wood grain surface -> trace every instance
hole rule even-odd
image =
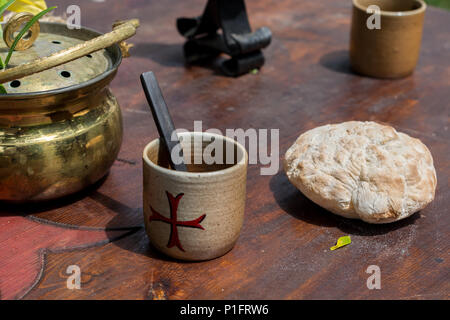
[[[111,87],[122,107],[125,129],[122,150],[109,175],[93,187],[77,195],[44,205],[22,206],[0,205],[0,258],[0,288],[1,298],[50,299],[393,299],[448,299],[450,294],[449,232],[450,122],[450,13],[430,7],[426,14],[424,36],[419,64],[413,76],[396,81],[372,79],[353,74],[349,69],[348,48],[352,1],[315,1],[271,0],[247,1],[252,28],[267,26],[273,31],[273,43],[265,50],[266,64],[258,74],[232,78],[221,76],[213,63],[201,66],[185,66],[182,53],[183,38],[176,32],[175,21],[178,16],[198,16],[203,10],[206,0],[131,0],[95,2],[77,1],[82,11],[82,24],[103,32],[109,31],[113,22],[119,19],[140,18],[141,26],[132,41],[131,57],[124,61]],[[438,180],[436,198],[427,208],[405,220],[387,225],[372,225],[335,216],[308,200],[290,184],[282,170],[274,176],[260,176],[260,165],[249,166],[245,220],[241,236],[234,249],[223,257],[208,262],[186,263],[172,260],[158,253],[150,245],[143,229],[142,200],[142,149],[158,135],[138,78],[143,71],[152,71],[156,74],[177,127],[192,130],[194,121],[201,120],[204,128],[280,129],[280,157],[301,133],[316,126],[351,120],[373,120],[386,123],[425,142],[433,154]],[[68,290],[66,268],[78,264],[82,273],[82,290]],[[368,265],[378,265],[381,269],[381,290],[370,290],[366,287]],[[334,252],[329,249],[339,237],[350,234],[353,243]],[[48,1],[59,6],[56,14],[61,14],[73,0]],[[40,237],[50,225],[54,228],[53,239],[44,241]],[[35,254],[25,268],[23,250]],[[41,251],[43,245],[59,249]],[[13,280],[26,277],[33,280],[18,282]],[[13,276],[6,277],[12,267],[16,270]],[[13,245],[17,249],[3,255]]]

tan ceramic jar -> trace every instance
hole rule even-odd
[[[357,73],[379,78],[400,78],[410,75],[414,70],[418,60],[421,43],[424,17],[427,5],[421,0],[353,0],[353,12],[350,47],[350,59],[352,67]],[[380,7],[380,29],[371,29],[367,28],[367,22],[372,13],[366,13],[367,8],[372,5]]]
[[[232,249],[239,236],[243,223],[246,195],[246,182],[248,158],[245,148],[233,140],[223,136],[199,132],[187,132],[179,134],[185,158],[193,160],[195,156],[201,156],[205,149],[213,139],[225,146],[224,151],[224,159],[227,154],[227,146],[234,155],[232,164],[216,164],[208,165],[204,163],[198,164],[188,164],[189,172],[182,172],[168,169],[167,157],[161,152],[159,139],[153,141],[146,146],[143,156],[144,182],[144,189],[143,198],[145,226],[150,241],[154,247],[171,257],[184,260],[206,260],[218,257]],[[200,143],[193,143],[194,139],[199,139]]]

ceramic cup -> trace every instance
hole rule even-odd
[[[160,251],[176,259],[189,260],[206,260],[215,258],[223,255],[233,248],[239,236],[243,223],[246,195],[246,183],[248,156],[244,147],[232,139],[219,135],[200,132],[184,132],[179,135],[184,154],[185,161],[190,172],[182,172],[169,169],[166,153],[161,152],[159,138],[146,145],[143,156],[144,184],[143,198],[145,226],[151,244]],[[216,159],[216,163],[210,164],[214,159],[204,161],[202,154],[212,154]],[[223,146],[211,152],[214,146]]]
[[[378,78],[400,78],[410,75],[414,70],[418,60],[421,43],[426,4],[421,0],[353,0],[353,12],[350,47],[350,59],[352,67],[357,73]],[[380,7],[380,29],[375,28],[369,29],[367,22],[373,13],[366,13],[367,8],[372,5]]]

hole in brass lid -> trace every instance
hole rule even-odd
[[[18,88],[21,84],[22,83],[18,80],[15,80],[10,83],[10,87],[14,88]]]
[[[60,74],[61,76],[67,78],[71,77],[71,73],[68,71],[61,71]]]
[[[91,58],[92,58],[94,57],[90,54],[89,54],[87,55],[86,56],[86,57]]]
[[[104,74],[119,66],[120,50],[119,46],[112,46],[105,49],[99,50],[98,53],[85,53],[84,58],[77,59],[68,63],[64,66],[49,69],[40,73],[36,73],[29,76],[28,80],[16,78],[4,83],[7,90],[17,95],[55,90],[63,90],[65,91],[76,90],[80,87],[89,86],[91,81],[98,81],[104,77]],[[16,51],[15,52],[9,66],[9,68],[34,61],[38,57],[43,57],[54,53],[62,49],[79,45],[85,43],[83,39],[90,40],[101,34],[87,30],[68,30],[66,24],[60,24],[41,22],[41,32],[35,44],[30,50]],[[12,80],[20,80],[20,86],[16,87],[11,86]],[[29,43],[31,39],[23,42]],[[32,37],[37,34],[33,32]],[[92,58],[86,56],[90,54]]]

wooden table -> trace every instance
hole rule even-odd
[[[405,79],[393,81],[371,79],[355,75],[349,70],[348,53],[351,1],[302,1],[276,0],[246,1],[253,28],[269,26],[274,34],[272,45],[264,52],[268,61],[259,74],[243,76],[235,79],[222,76],[213,68],[185,66],[182,53],[183,38],[176,32],[175,19],[180,16],[196,16],[202,12],[206,0],[165,1],[133,0],[107,2],[78,1],[82,11],[82,24],[106,33],[115,19],[140,18],[142,25],[133,41],[132,57],[124,61],[111,87],[122,106],[126,134],[121,152],[109,175],[94,187],[70,198],[38,206],[19,207],[0,204],[0,290],[2,299],[318,299],[415,299],[450,298],[449,237],[450,177],[449,141],[450,81],[450,13],[430,7],[427,12],[421,58],[415,74]],[[139,81],[140,73],[149,70],[156,72],[177,126],[192,130],[194,120],[203,120],[203,128],[253,128],[280,129],[280,157],[302,132],[320,125],[351,120],[373,120],[389,123],[399,130],[421,139],[430,149],[434,157],[438,180],[436,199],[427,208],[405,220],[387,225],[370,225],[332,215],[308,200],[290,184],[282,170],[274,176],[261,176],[258,164],[249,167],[247,204],[242,234],[235,248],[223,257],[208,262],[188,263],[172,261],[151,248],[143,228],[141,154],[145,145],[158,136]],[[78,264],[82,274],[82,290],[67,290],[67,267]],[[366,285],[369,264],[381,267],[381,290],[369,290]],[[338,237],[350,234],[353,244],[335,251],[329,250]],[[73,0],[58,1],[60,15]],[[6,249],[14,253],[5,257]]]

